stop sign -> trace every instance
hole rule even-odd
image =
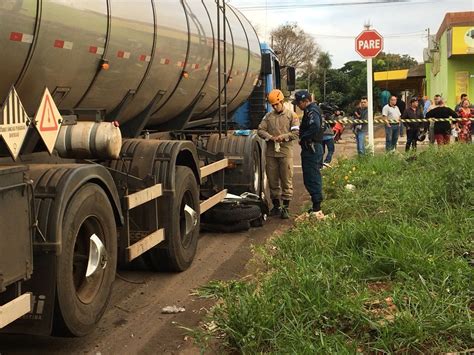
[[[366,59],[376,57],[383,49],[383,38],[377,31],[373,30],[365,30],[359,34],[356,38],[355,45],[356,52],[364,58]]]

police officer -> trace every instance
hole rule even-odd
[[[322,115],[320,109],[316,103],[312,102],[311,95],[306,91],[299,91],[295,93],[295,97],[293,104],[298,106],[304,113],[300,127],[300,132],[301,158],[304,184],[311,197],[312,203],[312,208],[308,211],[310,215],[314,215],[319,219],[323,219],[324,215],[321,209],[321,203],[323,199],[322,188],[322,178],[320,170],[323,165],[323,150],[322,143],[324,131],[324,127]]]
[[[274,216],[279,215],[283,219],[289,219],[289,214],[288,209],[293,193],[292,179],[293,175],[293,141],[298,139],[299,121],[297,115],[283,106],[284,96],[280,90],[272,90],[269,94],[267,99],[274,110],[265,115],[258,128],[258,135],[267,142],[266,157],[266,172],[268,179],[273,207],[269,214]],[[280,198],[282,199],[283,205],[280,204]]]

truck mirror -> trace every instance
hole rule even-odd
[[[272,74],[272,59],[271,54],[267,53],[264,53],[262,59],[262,74],[264,75],[268,75]]]
[[[287,70],[286,76],[287,80],[287,90],[290,91],[295,91],[296,87],[296,75],[295,68],[290,66],[286,68]]]

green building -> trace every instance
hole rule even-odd
[[[467,93],[472,103],[474,100],[474,12],[459,12],[455,13],[447,13],[436,35],[429,37],[429,47],[424,50],[424,58],[426,73],[426,81],[425,92],[431,99],[436,94],[440,94],[445,98],[447,105],[453,108],[459,101],[461,93]]]

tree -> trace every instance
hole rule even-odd
[[[329,53],[330,52],[320,52],[316,62],[319,70],[322,71],[326,71],[332,67],[332,63],[331,56]]]
[[[327,72],[331,67],[332,66],[331,55],[327,52],[321,52],[318,57],[317,61],[316,61],[319,72],[322,73],[323,91],[323,101],[326,101],[326,90],[327,80],[326,78]]]
[[[406,54],[403,55],[386,53],[385,52],[381,52],[374,61],[374,71],[384,71],[404,69],[408,69],[418,64],[418,62],[412,57]]]
[[[281,66],[292,66],[296,68],[300,68],[304,66],[310,66],[316,57],[319,49],[313,38],[309,35],[295,23],[286,23],[271,31],[272,46],[279,58]]]
[[[354,102],[367,95],[367,86],[366,61],[350,61],[345,63],[344,66],[338,69],[331,69],[331,57],[329,53],[321,52],[315,62],[308,71],[302,72],[298,79],[297,83],[299,88],[309,88],[310,92],[314,93],[318,102],[326,102],[337,105],[348,113],[352,113],[354,109]],[[409,69],[417,64],[416,60],[408,55],[388,54],[382,52],[374,61],[374,71],[379,71],[405,69]],[[379,87],[374,87],[374,97],[378,97],[380,92]]]

